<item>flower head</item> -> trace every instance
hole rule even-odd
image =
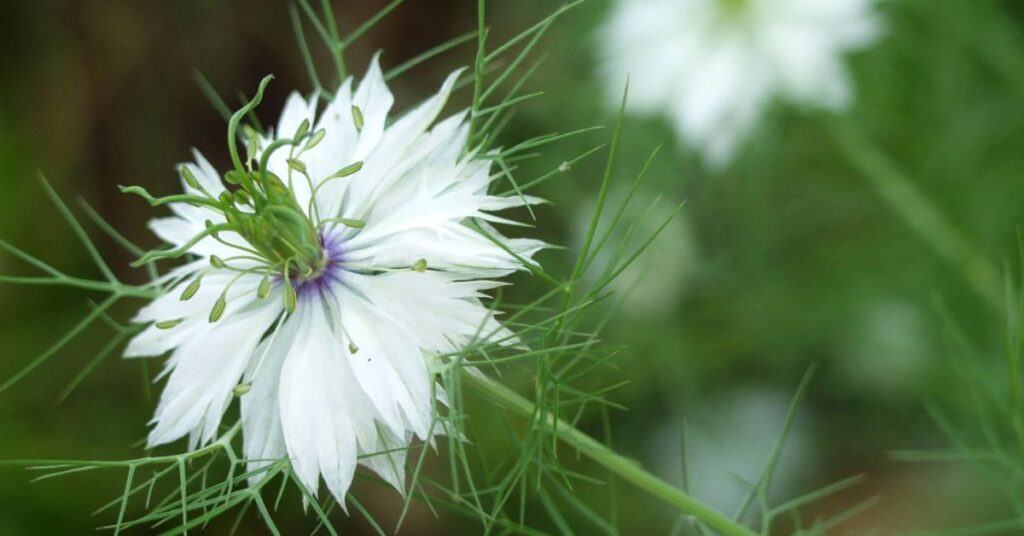
[[[130,342],[126,357],[171,355],[161,376],[168,378],[148,436],[152,446],[189,436],[191,449],[214,440],[224,412],[235,397],[240,397],[245,455],[254,469],[287,455],[299,479],[315,494],[321,477],[341,504],[359,461],[401,490],[404,478],[404,451],[412,438],[429,436],[434,403],[443,393],[433,382],[431,365],[436,356],[460,350],[476,337],[512,340],[480,300],[497,278],[519,269],[544,244],[530,239],[504,239],[488,222],[505,221],[491,212],[536,201],[531,198],[490,196],[491,165],[466,147],[469,128],[463,112],[435,123],[459,74],[453,72],[436,95],[391,122],[387,121],[393,99],[375,59],[355,91],[349,78],[321,111],[318,96],[290,95],[276,128],[266,136],[244,129],[248,157],[243,161],[231,140],[235,168],[222,176],[200,155],[180,169],[186,192],[170,205],[175,215],[153,221],[150,229],[175,248],[150,254],[148,259],[189,255],[195,259],[171,273],[174,288],[142,309],[133,321],[152,324]]]
[[[873,12],[873,0],[618,0],[607,24],[601,30],[602,70],[615,99],[627,74],[631,79],[631,101],[640,111],[664,115],[674,125],[681,139],[699,148],[710,165],[718,168],[728,162],[767,104],[776,96],[802,105],[838,110],[849,104],[851,89],[841,55],[872,43],[879,34],[880,24]]]

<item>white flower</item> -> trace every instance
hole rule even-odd
[[[726,164],[775,96],[806,106],[840,110],[850,102],[851,90],[842,55],[871,43],[879,36],[880,24],[873,10],[875,0],[619,0],[599,35],[604,80],[616,104],[626,77],[630,77],[630,105],[645,113],[662,114],[674,125],[682,140],[699,148],[710,165],[718,168]]]
[[[292,93],[271,138],[259,139],[250,131],[253,160],[225,175],[227,182],[240,182],[245,194],[229,194],[218,172],[199,154],[181,169],[189,202],[171,204],[175,216],[152,221],[151,228],[159,237],[197,259],[172,273],[179,281],[173,290],[144,307],[133,321],[152,324],[130,342],[126,357],[171,355],[161,375],[167,379],[147,442],[161,445],[189,435],[191,449],[213,440],[233,395],[240,395],[245,455],[252,470],[287,455],[301,481],[315,494],[321,476],[342,506],[358,461],[401,490],[403,486],[405,455],[401,448],[429,435],[434,400],[430,367],[432,356],[458,351],[477,335],[512,339],[480,301],[483,291],[500,285],[491,280],[522,268],[520,261],[467,224],[472,221],[526,260],[544,245],[532,239],[505,239],[487,223],[504,220],[489,212],[534,202],[533,198],[497,197],[486,193],[493,178],[489,161],[465,153],[469,128],[463,112],[435,123],[459,74],[449,76],[438,94],[387,124],[392,98],[376,59],[354,93],[349,79],[319,114],[317,95],[307,100]],[[266,174],[254,163],[267,154]],[[274,141],[296,137],[295,143]]]

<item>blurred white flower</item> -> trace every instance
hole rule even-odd
[[[357,90],[348,79],[319,114],[317,95],[307,100],[295,93],[289,97],[275,131],[266,139],[249,130],[251,160],[224,176],[240,186],[231,194],[215,169],[197,152],[196,163],[181,166],[187,201],[170,205],[176,215],[152,221],[151,228],[162,239],[197,259],[174,272],[178,286],[142,309],[133,321],[152,324],[130,342],[126,357],[158,356],[172,351],[161,377],[168,378],[147,439],[151,447],[189,436],[191,449],[215,439],[223,414],[234,396],[240,396],[245,455],[252,470],[287,456],[300,480],[315,494],[321,477],[342,506],[358,461],[402,490],[406,447],[414,437],[429,436],[434,397],[431,356],[458,351],[477,334],[510,337],[481,302],[482,292],[501,284],[492,280],[523,267],[518,259],[466,224],[473,220],[523,258],[529,258],[544,245],[532,239],[505,239],[486,222],[505,221],[489,213],[534,200],[490,196],[491,163],[466,152],[468,126],[464,112],[435,123],[459,74],[449,76],[438,94],[388,124],[387,117],[394,100],[375,59]],[[251,163],[265,157],[267,174]]]
[[[850,82],[842,58],[844,53],[870,45],[880,33],[880,23],[873,11],[875,0],[617,0],[609,19],[600,32],[601,69],[605,83],[613,100],[619,99],[625,78],[630,77],[630,105],[641,112],[664,115],[674,126],[683,141],[698,147],[712,168],[727,164],[749,131],[755,126],[764,108],[777,96],[801,105],[837,110],[844,108],[851,100]]]
[[[866,298],[855,310],[855,315],[845,328],[839,355],[843,358],[839,364],[844,381],[852,387],[868,392],[872,396],[904,397],[917,395],[923,382],[927,382],[931,358],[936,354],[929,333],[928,317],[916,304],[891,298]]]
[[[749,493],[749,485],[758,481],[782,432],[792,393],[760,387],[740,389],[710,401],[694,414],[688,414],[685,451],[689,485],[692,494],[720,511],[734,512]],[[786,438],[769,491],[771,500],[790,498],[803,479],[814,473],[820,458],[806,412],[799,411]],[[673,417],[656,424],[651,450],[659,474],[667,475],[682,488],[683,482],[681,421]]]
[[[688,214],[685,210],[673,215],[674,207],[651,191],[643,189],[636,192],[626,208],[618,225],[622,230],[612,233],[594,259],[594,265],[584,274],[588,283],[593,284],[635,252],[646,239],[658,233],[651,245],[609,284],[608,289],[614,293],[612,301],[618,304],[623,317],[643,322],[662,320],[671,317],[699,263],[697,249]],[[573,241],[577,249],[583,244],[597,200],[595,196],[576,210]],[[620,188],[609,191],[606,210],[615,213],[627,199],[628,192]],[[602,218],[597,230],[598,236],[602,236],[609,231],[610,218]],[[672,220],[663,228],[659,229],[668,217]]]

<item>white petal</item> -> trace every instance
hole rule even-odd
[[[296,340],[282,368],[280,383],[280,414],[287,450],[296,474],[314,496],[322,475],[330,491],[342,506],[345,498],[356,468],[359,442],[372,443],[376,434],[373,405],[363,394],[350,368],[341,344],[328,323],[323,305],[317,300],[302,300],[293,320],[300,323]]]
[[[245,375],[245,381],[251,384],[250,391],[241,398],[241,412],[243,424],[244,450],[248,471],[255,471],[287,455],[287,451],[281,426],[279,406],[279,386],[282,367],[290,349],[294,345],[298,324],[294,319],[283,323],[276,333],[272,333],[255,351]],[[260,477],[254,477],[250,482],[257,482]]]
[[[359,134],[358,144],[352,158],[355,162],[365,159],[368,154],[376,148],[384,132],[387,115],[394,101],[393,97],[385,82],[379,63],[380,52],[373,57],[367,72],[356,91],[352,104],[360,108],[364,121],[363,127]],[[385,150],[394,150],[394,148],[385,148]]]
[[[173,368],[154,417],[155,426],[149,435],[148,444],[154,446],[170,442],[196,431],[202,444],[215,438],[221,417],[232,397],[232,390],[237,384],[257,344],[274,319],[280,314],[280,309],[270,304],[264,305],[221,320],[216,327],[180,346],[168,366]]]
[[[363,391],[372,402],[384,426],[396,437],[404,436],[406,429],[411,428],[424,437],[430,418],[429,386],[431,379],[419,346],[407,333],[390,318],[384,316],[362,297],[344,290],[338,293],[337,307],[340,312],[340,321],[345,327],[344,341],[346,358]],[[359,349],[354,353],[350,353],[347,348],[349,341]]]

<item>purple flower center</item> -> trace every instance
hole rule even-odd
[[[342,264],[343,260],[342,249],[342,239],[337,233],[319,232],[319,240],[325,263],[323,269],[308,278],[295,278],[291,282],[299,299],[318,297],[330,291],[331,286],[341,281]]]

